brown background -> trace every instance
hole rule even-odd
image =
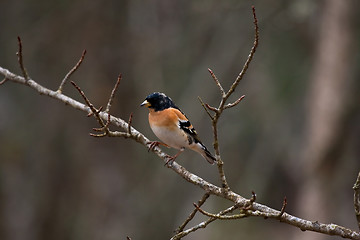
[[[87,53],[84,63],[71,79],[78,83],[95,104],[104,106],[119,73],[124,75],[112,109],[114,115],[127,119],[130,113],[134,113],[133,126],[151,139],[156,139],[147,124],[147,110],[139,107],[145,96],[154,91],[164,91],[186,112],[205,144],[211,149],[212,137],[210,121],[197,100],[198,95],[209,104],[216,105],[219,100],[218,90],[207,71],[208,66],[215,72],[225,88],[229,87],[242,67],[252,45],[253,35],[251,4],[256,6],[260,30],[260,45],[248,72],[231,101],[245,93],[246,97],[237,107],[226,111],[220,120],[219,132],[221,151],[230,188],[246,197],[250,197],[252,189],[258,195],[257,201],[279,209],[285,195],[288,200],[287,212],[297,216],[326,223],[333,222],[353,229],[357,229],[352,200],[352,187],[360,168],[359,33],[359,2],[354,0],[304,1],[263,0],[251,1],[171,1],[167,0],[133,1],[33,1],[0,1],[0,66],[20,74],[15,53],[17,49],[17,36],[22,36],[24,61],[30,76],[42,85],[55,90],[86,48]],[[124,239],[129,235],[134,239],[169,239],[192,209],[192,203],[198,200],[203,193],[163,166],[157,157],[135,142],[122,139],[92,138],[87,134],[97,125],[94,119],[86,118],[85,114],[36,93],[29,88],[11,83],[0,86],[0,239],[13,240],[72,239],[101,240]],[[251,218],[231,222],[219,221],[191,235],[186,239],[320,239],[321,235],[307,232],[270,220]],[[217,170],[195,153],[186,151],[177,161],[193,172],[214,183],[219,184]],[[229,203],[214,197],[204,206],[208,211],[215,212],[228,207]],[[76,99],[81,99],[71,85],[67,83],[63,92]],[[199,216],[193,224],[204,218]]]

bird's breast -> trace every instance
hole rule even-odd
[[[179,119],[177,115],[172,111],[166,109],[158,112],[149,112],[149,120],[150,126],[155,135],[163,142],[173,148],[179,149],[181,148],[188,147],[189,143],[188,141],[188,137],[186,133],[180,129],[179,124]]]

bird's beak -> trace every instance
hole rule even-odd
[[[142,102],[140,106],[142,106],[140,107],[144,106],[148,107],[152,105],[146,100],[143,102]]]

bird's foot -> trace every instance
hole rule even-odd
[[[164,165],[165,166],[171,167],[169,166],[171,166],[178,155],[179,154],[177,154],[173,156],[167,155],[166,157],[167,159]]]
[[[157,146],[161,145],[165,146],[169,148],[170,147],[166,144],[158,141],[153,141],[146,143],[150,145],[149,146],[148,152],[151,151],[153,151],[155,147],[159,147]]]
[[[165,166],[166,166],[170,167],[173,163],[176,158],[184,151],[184,148],[181,148],[178,153],[173,156],[167,155],[167,159],[164,165]]]

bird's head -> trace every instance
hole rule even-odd
[[[155,92],[147,96],[140,106],[145,106],[155,111],[159,111],[172,107],[177,108],[171,99],[163,93],[157,92]]]

